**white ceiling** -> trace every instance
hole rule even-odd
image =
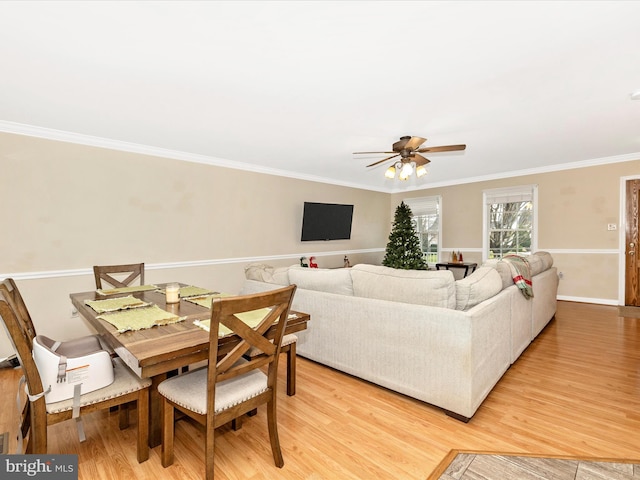
[[[640,89],[640,1],[497,2],[305,1],[114,2],[2,1],[0,5],[0,130],[61,138],[194,160],[390,192],[565,168],[566,164],[587,165],[640,158],[640,100],[632,101],[629,94]],[[426,146],[466,143],[466,152],[430,154],[429,176],[404,182],[384,179],[386,164],[368,169],[364,166],[385,156],[353,156],[353,151],[386,150],[403,134],[427,137]]]

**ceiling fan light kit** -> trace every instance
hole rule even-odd
[[[402,166],[400,174],[400,178],[404,177],[408,178],[413,172],[414,169],[412,163],[414,162],[409,162],[407,163],[406,163]]]
[[[396,171],[395,166],[392,165],[386,170],[385,175],[386,178],[393,179],[395,178]]]
[[[428,170],[422,165],[416,165],[416,162],[413,161],[404,163],[399,161],[395,165],[391,165],[385,172],[385,177],[389,179],[394,179],[398,169],[400,171],[398,179],[403,180],[407,180],[414,172],[419,179],[428,173]]]
[[[407,180],[414,172],[419,179],[428,173],[424,166],[431,161],[420,154],[422,153],[429,152],[435,153],[439,152],[458,151],[465,150],[466,144],[431,147],[419,147],[427,140],[423,137],[403,136],[396,142],[392,146],[392,151],[382,152],[354,152],[354,154],[392,154],[392,155],[366,166],[372,167],[400,156],[401,158],[395,161],[385,172],[385,178],[394,179],[397,171],[399,171],[399,180]]]

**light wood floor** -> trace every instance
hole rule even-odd
[[[640,459],[640,320],[618,317],[618,308],[559,301],[557,316],[507,372],[468,424],[452,419],[436,408],[345,375],[301,358],[298,365],[298,389],[296,397],[287,397],[282,387],[279,393],[279,432],[286,465],[281,470],[274,466],[269,446],[264,409],[246,421],[239,432],[223,427],[216,438],[216,478],[224,479],[426,479],[451,449],[629,459]],[[49,453],[79,453],[79,479],[106,480],[123,478],[184,480],[203,478],[203,436],[200,429],[184,420],[177,421],[176,429],[175,464],[165,470],[160,464],[159,447],[152,450],[148,462],[136,463],[135,427],[121,432],[117,427],[117,413],[99,413],[85,416],[86,443],[78,444],[73,421],[49,427]],[[0,434],[10,428],[14,431],[16,370],[0,371],[1,408],[0,413]],[[281,374],[284,381],[285,363],[281,361]]]

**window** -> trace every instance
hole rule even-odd
[[[485,259],[500,258],[509,254],[530,254],[537,246],[536,220],[537,216],[537,185],[532,185],[489,190],[483,192],[484,202],[484,228],[483,255]]]
[[[439,260],[441,237],[440,221],[441,211],[441,196],[431,196],[428,197],[405,199],[404,203],[410,207],[421,244],[421,249],[428,264],[436,264]]]

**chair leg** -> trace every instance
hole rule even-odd
[[[241,429],[242,427],[243,419],[243,415],[237,417],[232,420],[232,429],[235,431],[237,431]]]
[[[162,400],[163,407],[162,411],[163,415],[162,444],[161,449],[161,462],[163,467],[167,467],[173,464],[174,458],[174,408],[164,397]]]
[[[235,431],[240,430],[242,427],[243,419],[243,415],[242,415],[232,420],[232,429]],[[249,417],[251,417],[257,415],[258,411],[256,407],[245,414]]]
[[[280,446],[277,427],[276,408],[276,403],[273,397],[267,404],[267,418],[268,428],[271,446],[275,465],[280,468],[284,467],[284,462]]]
[[[47,433],[48,425],[45,401],[44,397],[42,397],[30,404],[30,416],[28,420],[30,423],[30,427],[29,438],[27,446],[27,453],[36,454],[47,454],[48,442]]]
[[[214,439],[215,435],[215,422],[213,418],[207,418],[205,429],[205,476],[206,480],[214,480],[214,467],[215,445]]]
[[[294,396],[296,392],[296,342],[287,345],[286,353],[287,355],[287,396]]]
[[[128,428],[129,424],[129,405],[127,404],[123,404],[114,408],[118,409],[119,415],[119,428],[122,430]]]
[[[139,392],[137,403],[137,427],[138,431],[137,448],[137,457],[139,464],[149,459],[149,398],[150,396],[149,389],[144,389]],[[128,407],[123,410],[128,413]]]

